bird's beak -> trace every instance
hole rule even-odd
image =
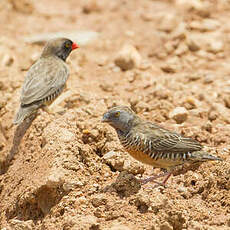
[[[72,46],[72,50],[79,48],[79,46],[75,43],[73,43]]]
[[[102,118],[101,122],[109,122],[109,114],[107,113],[105,113]]]

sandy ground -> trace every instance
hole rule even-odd
[[[180,230],[184,229],[199,230],[230,229],[230,158],[229,154],[230,122],[230,20],[230,5],[228,1],[168,0],[161,1],[149,0],[93,0],[49,0],[31,1],[1,0],[0,5],[0,138],[0,227],[5,230],[15,229],[20,230],[40,229],[57,230],[140,230]],[[113,129],[100,121],[102,114],[113,105],[130,105],[141,117],[157,123],[167,128],[198,140],[212,152],[222,158],[224,162],[204,163],[199,168],[170,178],[167,188],[152,189],[151,185],[140,187],[134,176],[139,177],[147,177],[153,173],[153,169],[135,161],[123,150]],[[20,89],[27,70],[38,57],[44,44],[25,43],[24,37],[50,32],[70,31],[74,32],[80,30],[96,31],[100,36],[71,54],[67,62],[70,67],[71,74],[67,84],[67,88],[59,102],[53,105],[54,115],[41,111],[32,124],[26,123],[21,131],[11,124],[19,103]],[[176,107],[183,107],[182,121],[172,115]],[[131,62],[124,66],[125,59]],[[123,59],[119,55],[123,52]]]

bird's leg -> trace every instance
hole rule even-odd
[[[163,185],[163,187],[170,176],[172,174],[168,172],[164,172],[164,173],[150,177],[143,179],[141,179],[139,180],[142,185],[146,184],[150,182],[153,182],[158,184],[159,185]],[[161,182],[154,181],[159,178],[163,177],[166,176],[166,180],[165,178],[164,180],[161,184]]]
[[[168,174],[164,180],[163,180],[162,184],[164,184],[165,185],[167,181],[172,174],[173,173],[169,173],[168,171]]]

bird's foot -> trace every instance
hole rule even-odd
[[[142,185],[146,184],[150,182],[154,182],[157,183],[155,182],[159,183],[156,181],[156,179],[166,176],[168,177],[170,174],[171,173],[165,172],[164,173],[157,175],[153,176],[143,179],[141,179],[139,180]]]
[[[155,185],[150,187],[152,188],[151,189],[161,186],[164,186],[162,187],[166,188],[166,183],[169,178],[171,174],[172,173],[166,172],[164,173],[150,177],[143,179],[139,179],[139,183],[140,181],[141,185],[144,185],[150,182],[156,183],[155,184]],[[155,180],[157,179],[165,176],[167,177],[162,181],[164,182],[159,182]]]

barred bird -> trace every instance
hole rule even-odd
[[[139,117],[127,106],[118,106],[111,109],[103,115],[102,122],[105,122],[112,126],[116,131],[119,139],[125,149],[132,157],[141,162],[152,166],[158,168],[164,169],[164,173],[141,180],[142,184],[145,184],[151,181],[164,186],[166,182],[176,167],[188,163],[194,164],[193,163],[217,160],[223,160],[202,150],[202,145],[198,142],[190,138],[184,137],[174,132],[165,129],[153,123],[143,120]],[[161,184],[155,180],[161,177],[166,177]]]
[[[40,57],[30,68],[27,74],[24,82],[22,88],[20,100],[21,104],[19,110],[16,115],[15,119],[13,123],[18,124],[22,123],[26,118],[36,113],[39,108],[49,105],[60,95],[64,88],[69,75],[68,65],[65,62],[71,51],[79,47],[77,44],[66,38],[56,38],[58,39],[53,39],[47,42]]]

